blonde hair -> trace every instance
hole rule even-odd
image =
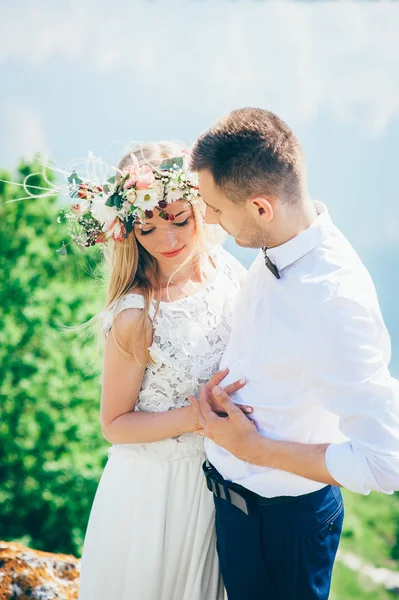
[[[109,241],[104,249],[105,265],[108,271],[107,275],[108,285],[105,309],[110,309],[125,295],[132,290],[137,290],[144,296],[144,309],[133,332],[132,344],[141,339],[145,347],[146,362],[153,363],[145,342],[151,329],[149,317],[151,305],[156,296],[155,315],[159,309],[161,293],[161,284],[158,264],[155,258],[147,252],[143,246],[139,244],[133,231],[121,242]],[[121,171],[132,163],[131,153],[137,158],[140,165],[148,164],[155,169],[165,159],[179,155],[185,149],[183,145],[175,142],[156,142],[135,146],[124,155],[118,166]],[[194,249],[177,271],[190,262],[203,251],[209,252],[211,240],[206,234],[203,216],[200,209],[200,204],[191,205],[194,218],[197,243]],[[114,339],[119,349],[129,358],[135,359],[135,354],[122,340],[117,321],[115,318],[114,329]]]

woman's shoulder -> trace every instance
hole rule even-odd
[[[132,288],[115,301],[108,307],[104,309],[101,315],[103,323],[102,332],[103,334],[107,334],[110,330],[117,316],[120,315],[123,320],[128,325],[130,321],[134,321],[138,319],[140,315],[136,311],[141,311],[145,309],[146,303],[144,292],[137,288]],[[153,319],[153,308],[151,303],[149,309],[149,317]]]
[[[130,308],[143,309],[145,308],[145,298],[144,293],[141,289],[137,288],[132,288],[129,290],[115,302],[114,307],[114,312],[115,316],[120,313]]]

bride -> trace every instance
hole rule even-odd
[[[104,254],[110,269],[106,308],[102,313],[105,342],[102,382],[101,423],[104,437],[110,444],[109,457],[95,497],[86,533],[81,568],[80,600],[218,600],[224,596],[218,564],[215,543],[213,498],[207,489],[201,468],[204,458],[203,439],[195,433],[200,427],[187,396],[197,394],[200,384],[208,383],[209,389],[223,380],[227,373],[216,371],[229,338],[232,306],[245,272],[244,268],[220,246],[210,246],[210,232],[203,220],[203,207],[194,177],[186,168],[187,151],[173,143],[153,143],[135,148],[121,159],[116,179],[102,188],[83,183],[74,173],[71,179],[78,202],[72,208],[85,232],[87,245],[104,242]],[[231,394],[246,383],[240,380],[225,389]]]

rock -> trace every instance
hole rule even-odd
[[[0,600],[77,600],[79,587],[80,561],[72,555],[55,554],[34,550],[17,543],[0,541]]]

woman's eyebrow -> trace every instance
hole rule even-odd
[[[174,214],[175,218],[178,217],[188,211],[187,207],[185,210],[184,208],[184,210],[180,212],[175,215]],[[155,227],[155,225],[151,223],[144,223],[141,225],[146,225],[150,226]]]

